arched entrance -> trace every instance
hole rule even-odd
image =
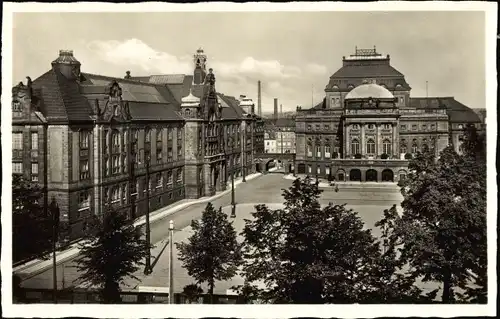
[[[382,181],[385,182],[393,182],[394,180],[394,174],[392,170],[388,169],[384,169],[382,172]]]
[[[350,172],[349,177],[350,181],[361,181],[361,170],[357,169],[352,169]]]
[[[260,174],[261,170],[261,164],[259,163],[254,164],[257,166],[255,166],[256,168],[256,172],[259,172]]]
[[[346,174],[344,170],[338,170],[336,173],[337,182],[338,181],[344,182],[346,177]]]
[[[305,164],[301,163],[302,164],[298,164],[298,174],[305,174],[306,172],[306,168]]]
[[[369,182],[377,182],[377,171],[373,169],[370,169],[366,171],[366,181]]]
[[[269,171],[269,169],[274,167],[275,165],[274,160],[272,159],[268,161],[267,161],[265,165],[265,170],[268,171]]]

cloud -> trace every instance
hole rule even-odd
[[[326,74],[328,70],[327,70],[326,66],[321,65],[314,63],[308,63],[306,67],[306,72],[310,73],[314,75],[322,75]]]
[[[104,61],[117,65],[125,67],[137,67],[147,72],[166,73],[187,73],[192,71],[192,66],[189,56],[177,57],[164,52],[160,52],[155,50],[140,40],[136,39],[129,39],[122,42],[113,40],[109,41],[93,41],[88,44],[88,48]]]
[[[278,97],[283,104],[283,109],[295,109],[296,104],[303,104],[304,96],[310,96],[311,77],[324,75],[328,70],[325,66],[314,63],[309,63],[302,66],[286,65],[277,60],[261,60],[248,56],[239,61],[214,61],[209,58],[208,67],[213,68],[216,76],[218,91],[231,95],[238,96],[243,93],[257,101],[257,80],[262,81],[263,107],[267,109],[265,101],[271,102],[268,108],[272,108],[273,97]],[[93,41],[87,44],[87,48],[91,51],[93,57],[97,57],[101,62],[105,62],[122,70],[130,70],[136,75],[178,73],[191,74],[193,70],[192,55],[178,56],[157,50],[140,40],[134,38],[121,41],[112,40],[108,41]],[[106,74],[106,70],[101,72]]]

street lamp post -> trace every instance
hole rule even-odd
[[[234,218],[236,217],[236,206],[235,199],[234,182],[234,173],[232,170],[231,175],[231,217]]]
[[[56,253],[57,247],[59,216],[59,209],[57,203],[53,197],[49,207],[52,221],[52,257],[53,279],[53,299],[54,303],[57,303],[57,266]]]
[[[173,240],[174,224],[173,220],[170,220],[169,225],[169,249],[170,247],[169,263],[169,304],[174,304],[175,302],[173,285],[174,287],[173,280]]]
[[[144,274],[148,275],[152,272],[151,265],[151,251],[150,244],[151,246],[150,233],[150,206],[149,191],[150,182],[149,171],[150,159],[150,155],[148,154],[146,159],[146,212],[145,216],[146,222],[146,241],[148,246],[147,248],[147,252],[145,264]]]

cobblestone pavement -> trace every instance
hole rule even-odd
[[[136,274],[142,279],[141,283],[133,280],[126,283],[132,288],[140,286],[153,286],[168,287],[168,260],[169,248],[165,247],[168,243],[168,224],[170,220],[174,221],[176,229],[183,229],[175,233],[174,242],[179,242],[189,237],[189,226],[192,219],[198,219],[207,203],[201,203],[190,206],[162,219],[155,221],[151,226],[151,240],[156,246],[152,251],[153,262],[159,256],[154,268],[153,273],[148,276],[143,276],[142,269]],[[321,203],[335,202],[339,204],[344,203],[359,212],[368,227],[372,227],[375,222],[379,219],[384,209],[401,202],[401,195],[392,189],[369,187],[364,187],[360,189],[341,189],[337,193],[333,189],[324,188],[321,198]],[[240,185],[235,190],[235,197],[238,204],[238,216],[234,222],[237,229],[241,226],[244,218],[249,218],[255,203],[282,203],[282,189],[287,188],[291,185],[292,181],[284,178],[282,174],[268,174]],[[70,260],[58,266],[57,270],[59,287],[62,288],[74,285],[74,281],[78,276],[74,261]],[[52,288],[52,268],[23,282],[23,286],[37,288]],[[185,285],[193,282],[177,261],[174,263],[175,275],[174,286],[176,291],[181,290]],[[225,211],[229,209],[231,197],[230,193],[212,201],[213,205],[217,207],[223,206]],[[235,283],[221,283],[216,286],[217,292],[223,293]],[[373,233],[378,236],[377,231]],[[174,250],[174,255],[178,254]]]

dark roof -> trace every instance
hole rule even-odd
[[[243,111],[239,105],[239,103],[237,99],[231,96],[227,96],[221,93],[218,93],[218,98],[223,100],[229,107],[223,107],[222,110],[222,118],[227,119],[240,119],[244,116]]]
[[[310,109],[322,109],[326,108],[326,99],[325,97],[322,101]]]
[[[449,116],[450,122],[477,123],[482,122],[474,110],[466,106],[458,101],[453,97],[430,97],[426,98],[419,97],[415,98],[411,97],[410,100],[410,106],[419,109],[446,109]]]
[[[366,77],[403,77],[404,75],[398,71],[389,64],[381,63],[359,63],[355,64],[351,64],[345,65],[335,72],[331,77],[339,78],[341,77],[346,78],[353,77],[351,78]]]
[[[87,100],[79,91],[79,86],[77,82],[66,79],[59,71],[52,69],[47,72],[33,81],[32,85],[35,92],[40,93],[41,103],[41,109],[48,120],[77,121],[81,121],[90,120],[92,111]]]
[[[279,127],[295,127],[295,120],[290,118],[278,118],[275,123],[276,126]]]
[[[160,103],[134,102],[129,102],[129,108],[130,114],[133,120],[170,120],[179,121],[183,120],[181,116],[177,113],[176,106]]]

